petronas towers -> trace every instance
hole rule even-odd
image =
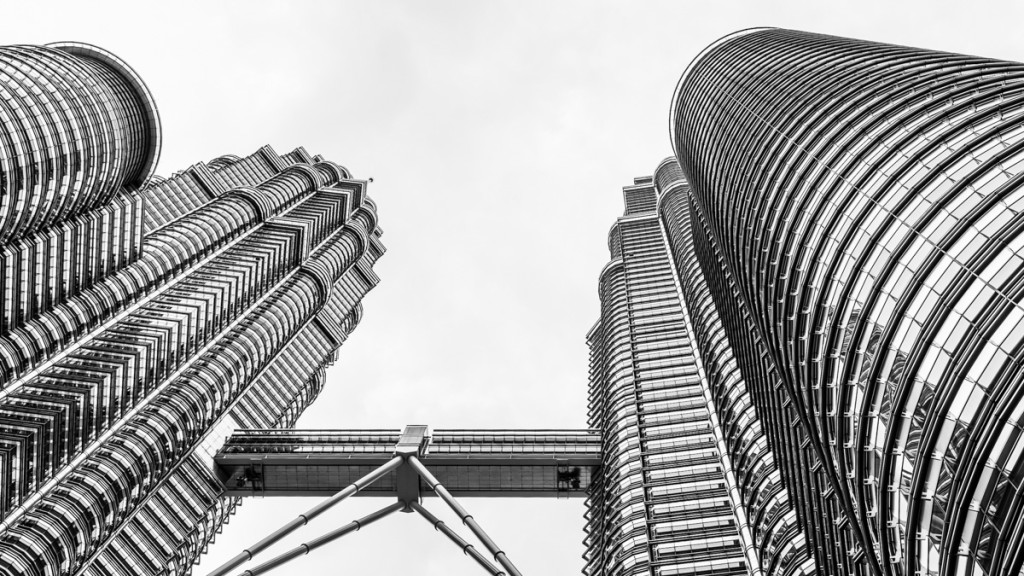
[[[1024,568],[1024,65],[777,29],[753,29],[730,34],[709,46],[686,68],[671,101],[671,156],[623,189],[625,209],[608,233],[609,262],[599,274],[600,317],[586,337],[590,350],[588,430],[438,430],[412,424],[403,431],[287,431],[324,386],[324,371],[361,318],[360,300],[378,281],[371,267],[384,252],[374,203],[348,169],[300,148],[282,155],[269,148],[197,163],[165,178],[154,175],[163,137],[157,108],[144,82],[114,54],[78,42],[0,49],[0,574],[186,574],[246,493],[360,492],[346,485],[377,465],[370,494],[399,497],[373,520],[400,509],[425,513],[420,496],[436,494],[464,513],[456,496],[585,497],[584,573],[595,576],[1010,575]],[[490,559],[474,548],[472,557],[491,574],[519,573],[485,533]]]

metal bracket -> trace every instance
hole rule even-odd
[[[430,441],[428,425],[406,425],[395,447],[394,455],[404,460],[416,456],[423,456],[426,452]],[[411,505],[421,501],[419,474],[409,466],[404,464],[396,470],[396,488],[398,500],[404,504],[402,511],[408,513],[414,511]]]

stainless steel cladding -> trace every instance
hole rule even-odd
[[[686,69],[672,104],[671,127],[675,151],[687,182],[694,250],[739,367],[819,569],[828,574],[1017,574],[1024,563],[1024,520],[1021,475],[1024,468],[1024,305],[1024,65],[1015,63],[782,30],[762,29],[736,33],[710,46]]]
[[[153,176],[160,149],[160,126],[155,105],[141,79],[115,56],[89,45],[67,43],[43,47],[0,47],[0,492],[0,574],[186,574],[238,502],[225,495],[212,466],[212,454],[236,427],[288,427],[324,386],[324,370],[361,317],[360,298],[378,282],[371,265],[384,253],[374,203],[366,196],[366,182],[353,179],[346,169],[300,148],[281,156],[267,146],[246,157],[226,156],[192,166],[168,178]]]

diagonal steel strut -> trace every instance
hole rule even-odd
[[[429,443],[428,426],[410,425],[404,429],[395,447],[394,458],[309,510],[233,558],[212,572],[208,576],[222,576],[242,564],[339,502],[356,493],[392,471],[396,471],[397,502],[301,545],[253,568],[244,571],[240,576],[254,576],[262,574],[312,550],[384,517],[400,509],[417,512],[458,546],[493,576],[522,576],[520,572],[473,518],[423,464],[417,457],[426,452]],[[449,527],[420,505],[420,478],[459,516],[462,522],[474,533],[505,571],[501,570]]]
[[[411,502],[410,507],[417,512],[433,525],[435,529],[443,533],[454,543],[462,549],[465,554],[471,557],[493,576],[506,576],[505,573],[491,564],[489,560],[462,538],[451,528],[432,514],[417,502]]]
[[[408,463],[416,470],[429,486],[459,517],[462,521],[477,537],[491,553],[496,561],[508,572],[509,576],[522,576],[518,569],[512,564],[503,551],[499,548],[474,519],[420,461],[416,456],[408,456]]]
[[[397,468],[403,463],[403,457],[397,456],[361,478],[329,498],[321,502],[303,514],[301,514],[290,522],[225,563],[210,573],[209,576],[223,576],[233,569],[250,560],[255,555],[275,543],[288,534],[307,523],[312,519],[343,500]]]
[[[396,502],[392,504],[312,540],[288,551],[270,560],[251,569],[243,571],[240,576],[257,576],[278,567],[299,556],[304,555],[317,548],[349,533],[357,531],[369,524],[405,507],[404,503]]]

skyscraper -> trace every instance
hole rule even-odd
[[[152,97],[139,77],[114,55],[90,45],[65,44],[0,47],[0,294],[0,552],[0,572],[16,574],[135,574],[186,573],[235,506],[213,474],[212,453],[234,428],[289,427],[324,386],[324,370],[361,317],[360,298],[378,282],[371,267],[383,252],[374,204],[366,195],[366,182],[353,179],[346,169],[300,148],[282,156],[265,146],[248,157],[223,156],[164,178],[153,176],[161,146],[160,119]]]
[[[600,275],[601,317],[588,336],[591,352],[590,425],[603,436],[602,466],[589,495],[587,519],[587,574],[814,574],[815,568],[746,389],[694,255],[687,204],[690,190],[672,157],[658,166],[654,176],[636,178],[633,185],[623,188],[625,212],[612,227],[608,238],[611,260]]]
[[[737,523],[735,494],[731,493],[713,428],[718,426],[699,381],[703,369],[680,300],[676,278],[656,213],[657,199],[653,180],[646,176],[623,190],[626,212],[611,228],[608,241],[612,259],[600,276],[601,318],[588,335],[591,351],[590,427],[602,431],[602,472],[588,500],[586,573],[596,574],[649,574],[655,565],[662,574],[679,574],[706,571],[732,575],[747,574],[745,552],[751,548],[748,526]]]
[[[728,353],[716,361],[724,372],[709,379],[738,479],[750,462],[739,456],[748,442],[777,467],[796,520],[817,570],[829,574],[1018,574],[1024,563],[1024,420],[1024,68],[1021,64],[775,29],[753,29],[730,35],[708,47],[685,71],[673,99],[670,125],[675,150],[688,190],[661,198],[660,209],[693,318],[699,301],[717,316],[699,338]],[[741,378],[747,400],[731,400],[725,378]],[[756,415],[757,431],[743,422]]]

